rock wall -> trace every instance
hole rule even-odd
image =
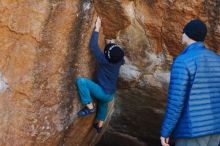
[[[185,0],[187,1],[177,0],[168,1],[146,0],[135,0],[133,1],[127,0],[123,1],[120,1],[120,3],[131,24],[127,27],[119,32],[118,33],[116,41],[124,47],[126,51],[127,63],[122,69],[123,77],[121,77],[130,81],[135,80],[139,81],[148,80],[154,84],[155,84],[149,75],[153,75],[153,78],[158,79],[160,83],[164,81],[167,82],[166,78],[170,75],[165,74],[163,73],[167,73],[174,57],[180,53],[184,48],[181,44],[182,29],[186,23],[190,20],[194,18],[199,18],[203,20],[207,25],[208,29],[208,36],[206,42],[208,48],[220,53],[220,45],[220,17],[219,19],[220,2],[216,0],[208,1],[203,0],[195,1]],[[112,21],[109,17],[107,21]],[[137,84],[142,84],[142,81]],[[118,15],[119,20],[121,16]],[[129,72],[126,71],[128,68]],[[111,11],[115,11],[114,9]]]
[[[91,126],[94,116],[80,119],[76,118],[76,113],[81,107],[75,86],[75,80],[76,76],[92,77],[95,65],[88,48],[88,44],[92,30],[92,25],[96,14],[92,5],[89,0],[82,1],[78,0],[63,0],[65,1],[53,0],[29,1],[1,0],[0,3],[0,52],[0,71],[1,75],[0,110],[0,145],[15,145],[19,146],[24,145],[42,145],[46,146],[63,145],[88,145],[85,143],[94,143],[96,135]],[[89,135],[92,138],[84,138]]]
[[[94,116],[90,116],[86,118],[77,118],[76,113],[81,107],[75,84],[76,77],[80,76],[93,78],[96,65],[88,46],[95,19],[97,15],[101,16],[103,29],[100,34],[100,46],[103,47],[105,38],[115,39],[117,43],[124,47],[126,55],[126,63],[121,70],[119,88],[141,88],[147,94],[153,90],[159,93],[151,95],[155,100],[155,104],[161,101],[157,98],[161,98],[164,104],[166,98],[164,94],[169,80],[169,67],[172,62],[172,58],[178,54],[183,48],[180,43],[183,25],[191,19],[198,17],[205,21],[208,27],[209,31],[208,37],[206,42],[208,47],[216,52],[220,53],[220,17],[219,19],[220,3],[218,0],[199,0],[195,1],[189,0],[168,0],[164,1],[152,0],[57,0],[41,0],[37,1],[25,0],[0,0],[0,117],[0,145],[8,146],[15,145],[19,146],[24,145],[42,145],[46,146],[63,145],[79,146],[94,145],[101,135],[97,135],[91,126]],[[139,138],[139,134],[128,132],[126,133]],[[162,113],[152,119],[162,119]],[[149,106],[148,100],[148,96],[143,96],[146,100],[146,106]],[[157,138],[159,133],[154,133],[152,137]],[[142,141],[146,141],[148,135],[146,134]],[[132,102],[126,102],[126,107],[133,103]],[[116,111],[121,109],[116,103]],[[157,126],[151,130],[157,131],[159,126]],[[151,109],[159,109],[156,106]],[[115,120],[115,124],[121,124]],[[150,117],[147,121],[152,121]]]

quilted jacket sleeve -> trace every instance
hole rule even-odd
[[[173,131],[177,123],[180,118],[182,111],[183,111],[184,103],[186,99],[188,92],[187,93],[189,82],[189,73],[186,66],[183,62],[178,61],[174,61],[171,71],[170,82],[168,95],[166,112],[165,115],[161,130],[161,136],[165,137],[169,137]]]

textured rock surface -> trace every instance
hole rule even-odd
[[[78,76],[92,77],[94,69],[94,62],[91,57],[88,45],[92,29],[91,25],[95,17],[94,9],[90,1],[67,0],[61,1],[52,0],[32,1],[15,1],[1,0],[0,3],[0,52],[0,69],[1,73],[0,80],[1,87],[0,102],[0,145],[15,145],[19,146],[26,145],[42,145],[46,146],[63,145],[82,145],[93,144],[96,140],[97,136],[91,127],[94,116],[80,119],[76,119],[76,113],[80,108],[81,105],[74,86],[74,79]]]
[[[19,146],[24,145],[43,145],[47,146],[62,145],[77,145],[81,146],[94,145],[101,135],[96,135],[91,126],[94,116],[86,118],[77,118],[76,113],[81,107],[74,83],[76,76],[93,77],[96,64],[89,50],[88,45],[97,12],[102,19],[103,29],[100,41],[100,46],[104,46],[104,38],[114,38],[119,44],[125,48],[126,56],[126,65],[122,67],[120,83],[119,84],[121,88],[136,87],[132,90],[135,94],[126,90],[120,90],[118,94],[122,97],[131,94],[131,99],[124,101],[127,98],[122,98],[117,103],[123,103],[122,107],[116,104],[116,108],[110,128],[115,132],[107,131],[112,135],[119,133],[118,137],[125,139],[130,136],[123,136],[123,134],[127,134],[137,138],[149,144],[149,141],[156,141],[159,134],[159,129],[162,116],[161,112],[157,113],[154,117],[154,111],[162,111],[164,109],[166,88],[169,80],[169,66],[172,62],[172,58],[180,52],[183,47],[180,43],[183,25],[192,18],[198,17],[205,21],[209,29],[207,44],[213,50],[220,53],[220,17],[219,13],[220,9],[220,0],[184,0],[169,0],[165,1],[151,0],[44,0],[36,1],[26,0],[0,0],[0,97],[0,145],[10,146],[15,145]],[[140,119],[135,116],[140,111],[151,116]],[[141,127],[137,127],[135,125],[140,125],[147,129],[150,125],[150,130],[146,132],[141,131]],[[138,102],[133,102],[136,98],[141,101],[141,107]],[[118,111],[125,110],[125,114],[118,114]],[[135,124],[129,122],[124,124],[123,121],[132,121],[133,119]],[[131,107],[132,112],[131,116],[127,107]],[[131,143],[135,143],[135,138],[130,138]],[[146,128],[143,122],[148,122]],[[144,89],[140,93],[138,88]],[[152,123],[152,121],[158,121],[158,123]],[[133,133],[134,129],[140,129]]]

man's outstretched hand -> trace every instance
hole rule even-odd
[[[95,31],[98,32],[99,32],[101,25],[101,19],[98,17],[97,16],[95,27]]]

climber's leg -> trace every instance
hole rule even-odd
[[[85,78],[80,78],[82,77],[78,78],[77,78],[76,82],[78,89],[79,94],[81,99],[82,104],[86,105],[92,103],[92,99],[90,94],[90,90],[88,85],[88,81],[89,82],[91,81]]]
[[[96,118],[98,122],[93,124],[94,127],[98,133],[100,133],[102,129],[103,124],[107,116],[108,108],[108,102],[106,102],[98,101],[98,111],[97,116]]]
[[[91,109],[94,109],[94,107],[92,103],[92,99],[91,95],[93,96],[100,101],[104,102],[108,102],[112,100],[113,95],[111,94],[106,94],[102,88],[99,85],[92,81],[88,79],[84,78],[77,78],[77,85],[80,97],[83,104],[87,107],[79,112],[80,116],[83,116],[96,112]],[[89,111],[91,110],[93,111]]]
[[[93,105],[92,100],[90,93],[90,89],[88,85],[88,82],[93,82],[85,78],[77,78],[76,82],[77,84],[78,89],[81,100],[81,102],[85,105],[87,106],[78,112],[78,116],[85,116],[96,112],[96,111]]]
[[[107,115],[108,109],[108,102],[104,102],[98,101],[98,110],[96,119],[99,121],[105,121]]]

